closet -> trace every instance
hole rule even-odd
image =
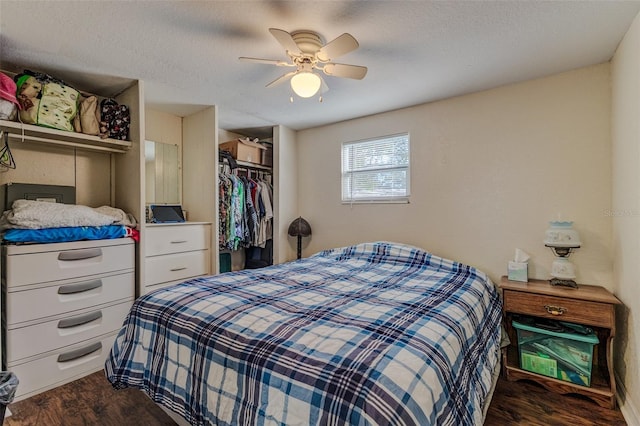
[[[251,163],[240,162],[236,173],[252,178],[265,179],[272,183],[272,243],[269,256],[271,263],[280,263],[295,259],[295,241],[290,241],[287,232],[288,224],[297,217],[296,192],[297,174],[295,132],[283,126],[271,126],[231,131],[218,129],[218,108],[213,106],[183,117],[176,114],[161,112],[148,107],[146,125],[148,138],[158,141],[164,137],[164,142],[173,143],[166,135],[179,134],[172,139],[178,139],[180,164],[180,199],[182,207],[186,212],[189,225],[199,224],[210,227],[208,247],[191,250],[179,250],[164,254],[183,254],[197,250],[209,250],[209,272],[215,274],[226,271],[225,256],[235,252],[232,262],[235,270],[244,269],[246,262],[246,249],[230,250],[220,246],[220,196],[219,192],[220,174],[226,166],[220,160],[218,148],[221,142],[240,137],[256,138],[272,142],[272,166],[268,167]],[[151,253],[149,244],[157,239],[152,233],[157,231],[158,225],[143,226],[143,239],[149,243],[141,247],[144,260],[141,273],[143,277],[140,294],[144,294],[157,286],[171,284],[174,280],[157,283],[150,270],[153,266],[145,261],[156,255]],[[163,227],[180,229],[184,224],[163,225]]]
[[[273,127],[253,129],[246,129],[238,131],[220,131],[218,187],[218,228],[219,272],[225,272],[246,269],[254,269],[273,265],[274,230]],[[247,147],[243,141],[247,141],[252,146]],[[243,145],[248,152],[243,155]],[[222,142],[224,137],[230,142]],[[260,149],[251,147],[257,145]]]
[[[218,180],[219,200],[219,228],[218,242],[220,250],[220,272],[242,269],[253,269],[273,265],[273,194],[272,171],[249,166],[239,166],[232,168],[226,164],[221,164]],[[236,258],[233,263],[234,253]],[[234,262],[236,267],[231,267]]]

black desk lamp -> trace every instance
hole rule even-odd
[[[288,235],[290,236],[297,237],[297,259],[301,259],[302,253],[302,237],[307,237],[311,235],[311,228],[309,224],[306,220],[301,217],[298,217],[291,223],[288,229]]]

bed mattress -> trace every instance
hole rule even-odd
[[[195,279],[145,295],[135,301],[105,365],[107,377],[116,388],[132,387],[142,389],[151,399],[193,424],[233,425],[238,424],[352,424],[461,425],[482,424],[485,403],[490,393],[499,357],[501,305],[495,286],[485,274],[470,266],[442,258],[415,247],[379,241],[324,251],[309,258],[258,270],[243,271]]]

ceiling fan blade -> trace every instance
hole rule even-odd
[[[350,65],[345,64],[329,63],[324,66],[323,70],[325,74],[332,76],[348,78],[357,79],[363,79],[367,73],[367,68],[362,66]]]
[[[285,61],[268,59],[257,58],[247,57],[239,57],[239,60],[246,62],[262,63],[266,64],[270,64],[278,66],[295,66],[295,64],[292,64]]]
[[[266,88],[275,86],[283,82],[290,77],[297,73],[297,71],[292,71],[290,72],[285,74],[279,77],[265,86],[268,87]]]
[[[356,39],[351,35],[346,32],[325,45],[317,52],[316,57],[321,61],[325,62],[343,55],[356,49],[359,45]]]
[[[289,53],[296,55],[300,55],[302,53],[298,46],[292,37],[289,33],[283,30],[274,28],[270,28],[269,31],[276,39],[285,49]]]

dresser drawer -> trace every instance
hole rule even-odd
[[[56,281],[122,270],[133,269],[135,260],[135,251],[133,241],[124,239],[108,240],[84,241],[71,243],[37,244],[26,246],[10,246],[6,248],[5,277],[8,289],[31,284]]]
[[[210,257],[209,250],[197,251],[160,256],[148,257],[145,260],[145,286],[171,281],[182,280],[189,278],[208,274],[210,269]]]
[[[200,250],[208,249],[210,240],[210,225],[198,224],[179,224],[181,225],[161,226],[147,226],[146,231],[146,239],[145,244],[146,256],[154,256],[180,252]]]
[[[530,293],[510,290],[505,289],[503,293],[505,312],[511,312],[578,323],[587,325],[612,328],[614,325],[614,306],[610,304],[604,303]]]
[[[7,364],[8,369],[15,373],[20,382],[15,395],[16,400],[23,399],[40,392],[50,389],[79,378],[96,371],[102,370],[107,357],[112,347],[117,333],[112,334],[71,346],[58,351],[48,353],[41,358],[31,359],[25,362],[11,363]]]
[[[159,289],[164,288],[181,282],[184,280],[179,280],[176,282],[170,282],[172,281],[156,284],[150,285],[146,285],[144,289],[145,293],[143,294],[146,294]]]
[[[133,271],[109,275],[105,274],[85,278],[54,283],[36,288],[31,288],[18,291],[11,291],[6,293],[6,322],[9,327],[15,324],[89,308],[94,306],[125,299],[134,299],[135,278]]]
[[[103,306],[81,311],[48,321],[37,324],[6,330],[6,355],[8,363],[82,342],[87,340],[118,331],[121,327],[126,316],[132,304],[132,300],[126,302],[108,306]]]

